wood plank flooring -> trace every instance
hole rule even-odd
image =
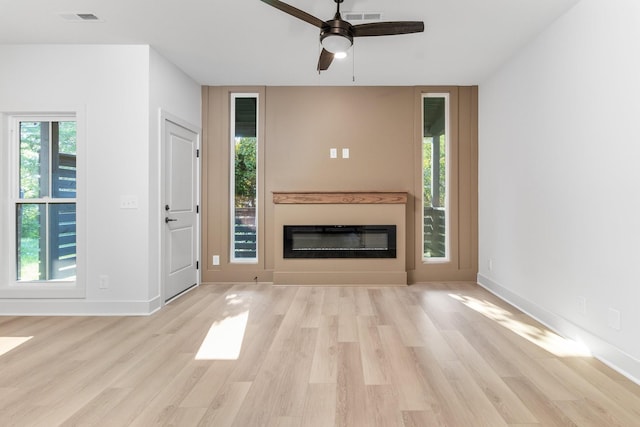
[[[0,356],[0,426],[152,426],[156,425],[236,427],[423,426],[640,426],[640,387],[591,357],[585,356],[555,334],[473,283],[425,284],[403,287],[280,287],[268,285],[202,285],[150,317],[0,317],[0,353],[12,337],[33,337]],[[240,327],[231,333],[244,337],[239,356],[215,360],[195,358],[208,333],[232,322]],[[229,336],[214,345],[218,349],[235,340]]]

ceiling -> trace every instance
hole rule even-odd
[[[319,51],[319,29],[284,13],[258,0],[0,0],[0,44],[65,43],[98,44],[149,44],[202,85],[399,85],[478,84],[504,62],[579,0],[343,0],[341,11],[381,12],[382,21],[413,20],[425,22],[425,33],[356,39],[349,58],[334,61],[329,70],[319,75],[316,69]],[[331,19],[336,10],[333,0],[285,0],[289,4],[324,20]],[[100,19],[96,22],[71,21],[62,17],[66,13],[92,13]]]

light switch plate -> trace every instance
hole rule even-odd
[[[343,148],[342,151],[342,158],[344,159],[348,159],[350,156],[350,152],[349,148]]]
[[[330,148],[330,158],[334,159],[337,158],[337,148]]]
[[[137,209],[138,207],[138,200],[137,196],[121,196],[120,201],[120,208],[123,209]]]

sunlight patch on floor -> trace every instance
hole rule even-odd
[[[196,360],[237,360],[239,356],[241,349],[248,319],[249,311],[247,310],[236,315],[227,317],[212,324],[195,357]]]
[[[559,357],[590,357],[591,353],[587,346],[582,343],[566,338],[560,336],[547,329],[542,329],[533,325],[527,324],[515,319],[512,313],[487,301],[482,301],[476,298],[468,296],[456,294],[449,294],[449,296],[461,302],[468,307],[503,326],[534,344]]]
[[[228,306],[230,306],[239,305],[244,303],[244,301],[239,295],[235,294],[230,294],[225,297],[225,300]]]
[[[33,338],[32,335],[28,337],[0,337],[0,356],[5,354]]]

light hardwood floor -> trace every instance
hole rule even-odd
[[[640,387],[570,345],[536,322],[474,284],[429,284],[404,287],[278,287],[267,285],[202,285],[150,317],[0,317],[0,337],[34,337],[0,357],[0,426],[63,425],[145,426],[162,425],[189,426],[285,427],[330,426],[640,426]],[[240,356],[235,360],[197,360],[196,355],[213,324],[211,336],[229,322],[241,326],[237,333],[244,334]],[[228,336],[223,342],[232,343],[234,336]]]

